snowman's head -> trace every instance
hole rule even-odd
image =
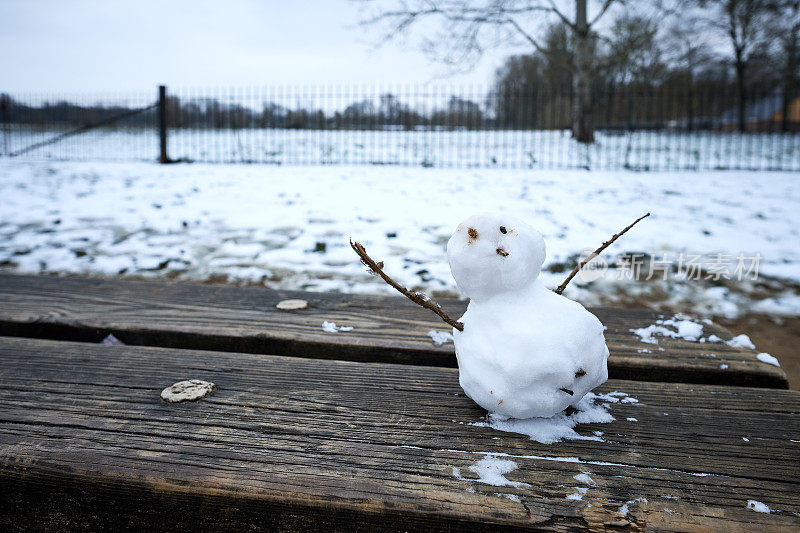
[[[531,226],[514,217],[491,213],[472,215],[460,224],[448,242],[447,253],[452,274],[459,288],[465,296],[475,300],[485,299],[499,293],[518,290],[528,285],[538,277],[546,255],[545,244],[541,234]]]

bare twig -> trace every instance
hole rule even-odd
[[[445,313],[441,306],[425,295],[417,292],[410,291],[387,275],[383,270],[383,263],[374,261],[367,253],[363,245],[350,239],[350,244],[352,248],[359,256],[363,264],[372,272],[379,276],[388,284],[415,303],[434,312],[447,323],[462,332],[464,328],[463,323],[454,320]]]
[[[606,0],[597,15],[589,22],[588,26],[591,27],[595,25],[598,21],[602,17],[615,1],[616,0]]]
[[[596,250],[586,258],[580,262],[571,272],[564,282],[553,291],[560,295],[562,293],[568,284],[583,267],[629,230],[640,221],[651,214],[648,212],[618,233],[613,235],[611,239],[605,242]]]

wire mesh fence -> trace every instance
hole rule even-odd
[[[572,101],[569,87],[504,88],[468,87],[311,86],[169,90],[159,113],[157,91],[132,94],[3,94],[0,100],[3,157],[64,160],[171,161],[221,163],[260,163],[294,165],[337,164],[372,164],[470,168],[690,170],[736,169],[800,171],[800,97],[793,100],[778,94],[752,92],[740,118],[735,94],[718,91],[669,92],[622,86],[594,93],[591,120],[596,129],[594,144],[581,144],[572,139],[570,132]],[[159,123],[163,119],[166,132],[166,154],[161,154]]]

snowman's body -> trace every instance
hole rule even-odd
[[[453,275],[462,292],[471,300],[461,320],[465,330],[453,332],[459,368],[460,383],[466,394],[489,412],[515,418],[549,417],[578,402],[590,390],[606,381],[608,352],[601,322],[581,305],[547,289],[538,278],[545,256],[544,242],[538,231],[521,221],[504,215],[485,214],[472,216],[460,225],[448,243],[448,257]]]

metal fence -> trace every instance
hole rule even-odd
[[[332,87],[235,88],[208,90],[185,89],[136,94],[4,94],[0,97],[1,157],[62,160],[167,161],[223,163],[316,164],[369,164],[472,168],[691,170],[731,169],[800,171],[800,134],[787,132],[782,116],[787,100],[775,93],[751,94],[746,110],[747,131],[738,133],[735,96],[719,91],[687,95],[621,87],[594,96],[592,121],[596,126],[596,142],[587,146],[574,141],[569,132],[571,99],[569,87],[540,87],[518,91],[481,87]],[[800,106],[799,97],[786,112]]]

